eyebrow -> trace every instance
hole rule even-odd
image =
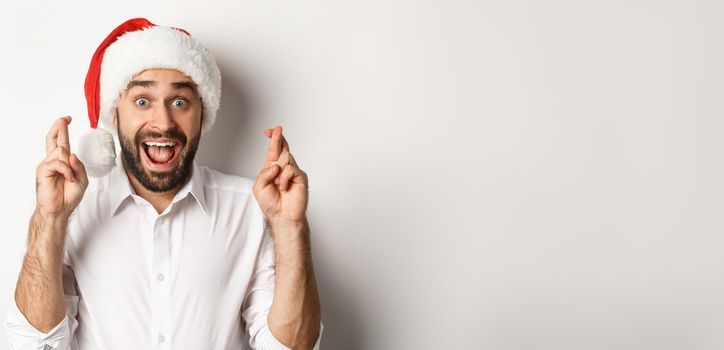
[[[198,94],[196,84],[191,81],[181,81],[172,83],[171,84],[175,90],[189,89],[194,95]],[[150,87],[156,85],[156,81],[144,80],[133,80],[129,82],[125,90],[129,90],[132,88],[137,86],[144,87]]]

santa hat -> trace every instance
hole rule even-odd
[[[221,76],[213,56],[183,29],[170,27],[158,26],[143,18],[134,18],[123,23],[111,32],[96,50],[92,58],[85,82],[85,92],[91,128],[89,132],[82,136],[79,142],[78,157],[84,164],[89,175],[94,176],[104,176],[114,167],[116,158],[114,137],[117,133],[113,122],[119,96],[134,76],[147,69],[162,68],[178,70],[193,79],[203,102],[203,111],[202,132],[207,132],[212,127],[220,104]]]

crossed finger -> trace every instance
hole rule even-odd
[[[59,146],[54,149],[47,155],[46,160],[60,160],[66,164],[70,164],[70,154],[69,149],[64,146]]]
[[[265,135],[271,139],[269,145],[267,157],[266,162],[278,160],[284,150],[289,150],[289,145],[283,135],[281,126],[278,126],[271,129],[265,129]]]
[[[280,165],[283,169],[288,163],[297,166],[296,160],[291,154],[288,142],[283,135],[282,126],[277,126],[270,129],[265,129],[265,135],[270,138],[269,148],[268,150],[267,159],[264,166],[267,167],[274,163]]]
[[[279,156],[279,160],[277,160],[277,164],[283,168],[285,165],[290,164],[296,166],[297,166],[297,162],[292,154],[292,153],[285,149],[281,156]]]
[[[286,150],[289,151],[289,144],[288,144],[286,139],[282,133],[281,135],[282,147],[282,151]]]
[[[46,155],[50,155],[52,151],[62,145],[69,153],[70,151],[70,147],[68,133],[68,125],[72,119],[69,115],[56,120],[52,126],[46,137]]]

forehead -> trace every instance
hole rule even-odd
[[[144,80],[167,81],[193,81],[190,77],[179,71],[175,69],[146,69],[133,77],[132,80]]]
[[[168,86],[174,90],[179,90],[186,89],[190,90],[193,94],[197,95],[197,87],[192,78],[177,70],[173,69],[147,69],[134,76],[123,91],[124,92],[134,89],[149,88],[162,88]]]

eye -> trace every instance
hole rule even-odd
[[[187,102],[185,99],[181,98],[177,98],[172,101],[172,105],[176,107],[182,107],[186,106]]]
[[[142,97],[140,97],[135,100],[135,104],[138,106],[143,107],[147,106],[149,103],[149,102],[146,98]]]

